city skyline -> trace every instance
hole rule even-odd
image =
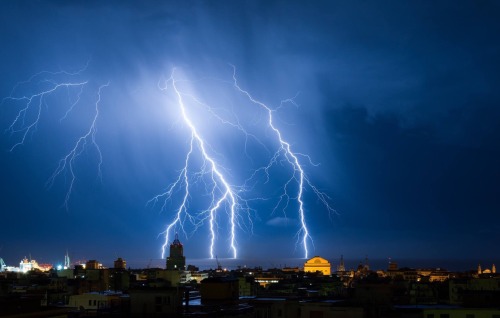
[[[310,189],[305,192],[305,216],[311,235],[309,256],[387,259],[444,259],[471,260],[489,265],[499,259],[500,226],[494,221],[500,210],[500,112],[498,44],[500,6],[494,2],[409,2],[405,3],[323,2],[308,4],[297,2],[176,2],[137,4],[130,2],[53,2],[7,1],[0,4],[1,42],[9,44],[0,52],[2,80],[0,84],[2,136],[0,162],[2,189],[0,233],[0,255],[9,265],[30,254],[41,262],[57,262],[68,249],[76,258],[146,260],[159,259],[165,228],[173,220],[177,202],[169,202],[164,210],[147,203],[174,182],[182,166],[189,140],[174,103],[162,85],[174,68],[181,70],[193,91],[222,115],[250,128],[259,141],[249,145],[250,156],[243,156],[249,137],[197,114],[216,157],[226,164],[225,171],[235,185],[244,185],[252,171],[267,161],[276,144],[260,115],[241,110],[245,103],[231,85],[234,71],[239,84],[259,101],[275,110],[276,123],[295,151],[310,156],[301,158],[311,183],[331,198],[333,212],[327,210]],[[296,207],[273,210],[280,198],[279,183],[287,178],[282,170],[274,172],[269,182],[255,182],[247,198],[251,204],[237,233],[238,258],[255,260],[303,258]],[[74,86],[46,96],[39,122],[19,146],[19,131],[10,128],[21,108],[19,101],[7,97],[29,95],[53,81],[70,82]],[[198,228],[177,229],[188,260],[209,258],[207,222]],[[72,172],[65,170],[51,180],[61,160],[86,132],[98,146],[80,151]],[[225,222],[221,221],[216,253],[221,260],[232,256]],[[195,198],[188,207],[196,212],[207,209],[202,199]]]

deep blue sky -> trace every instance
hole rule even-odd
[[[162,240],[158,235],[172,218],[176,202],[162,212],[156,207],[145,206],[147,201],[165,189],[181,168],[188,143],[188,133],[171,98],[156,85],[177,66],[192,83],[192,90],[224,114],[234,112],[272,149],[274,140],[258,114],[240,113],[241,101],[224,81],[231,81],[231,64],[236,66],[239,83],[257,99],[276,109],[283,99],[294,97],[298,107],[288,104],[277,113],[277,123],[296,151],[309,154],[316,166],[303,163],[312,182],[330,196],[337,214],[328,215],[309,190],[306,194],[307,219],[315,245],[312,253],[334,260],[341,254],[350,259],[377,258],[458,258],[486,264],[499,260],[500,226],[497,221],[500,206],[500,4],[495,1],[316,1],[307,4],[299,1],[150,1],[145,4],[126,1],[4,1],[0,2],[0,59],[0,97],[8,97],[16,84],[41,71],[77,71],[90,61],[84,72],[75,76],[55,76],[44,74],[16,88],[15,95],[31,94],[44,85],[42,79],[88,81],[77,107],[65,121],[59,121],[78,91],[60,91],[46,99],[38,127],[21,146],[9,151],[20,136],[1,133],[0,257],[12,266],[27,254],[42,262],[62,261],[66,248],[74,259],[97,259],[108,264],[118,256],[136,265],[159,259]],[[270,214],[271,203],[257,202],[252,232],[239,230],[238,241],[241,258],[258,259],[302,257],[301,249],[294,247],[297,217],[292,208],[285,213]],[[77,177],[67,210],[62,207],[68,183],[59,177],[51,189],[44,186],[60,160],[87,129],[92,116],[98,87],[109,82],[109,86],[103,89],[96,138],[103,154],[102,182],[98,179],[96,149],[83,152],[75,164]],[[250,149],[252,160],[239,160],[244,139],[237,131],[222,127],[212,118],[203,130],[218,155],[227,164],[232,180],[240,185],[249,169],[269,157],[259,146]],[[181,235],[188,260],[207,257],[207,231],[205,226],[188,238]],[[6,100],[0,110],[2,132],[9,127],[21,105]],[[267,185],[254,189],[253,195],[276,193],[280,173]],[[222,229],[218,257],[230,256]],[[193,196],[192,209],[200,208],[202,201]]]

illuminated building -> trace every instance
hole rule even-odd
[[[52,268],[52,264],[38,264],[36,260],[33,259],[29,260],[25,257],[20,263],[20,268],[19,266],[20,272],[21,272],[25,273],[32,270],[48,271]]]
[[[331,273],[331,264],[325,259],[318,256],[315,256],[307,261],[304,265],[304,271],[307,272],[320,272],[324,275],[330,275]]]
[[[121,258],[118,258],[118,259],[114,261],[114,268],[117,269],[125,269],[126,267],[126,261]]]
[[[25,273],[33,269],[34,269],[34,264],[35,263],[36,265],[36,261],[33,263],[33,261],[30,261],[26,258],[24,258],[20,263],[20,264],[19,268],[21,272]]]
[[[85,265],[85,269],[98,269],[102,268],[102,264],[101,264],[96,260],[88,260]]]
[[[493,264],[491,268],[492,269],[485,268],[487,269],[482,270],[480,263],[478,266],[477,273],[478,275],[485,274],[496,274],[496,266]]]
[[[390,261],[389,262],[388,271],[397,271],[398,269],[398,264],[394,262]]]
[[[166,269],[169,270],[184,270],[185,268],[185,257],[183,254],[183,246],[180,242],[178,238],[178,237],[177,233],[173,242],[170,246],[170,253],[168,258],[167,256],[166,265]]]

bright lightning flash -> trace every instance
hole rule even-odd
[[[245,135],[245,153],[249,137],[253,139],[267,150],[267,146],[243,127],[235,114],[232,121],[219,116],[215,109],[205,104],[191,94],[184,93],[177,85],[179,81],[174,78],[175,70],[171,74],[170,78],[166,81],[175,93],[176,101],[184,123],[190,130],[190,146],[185,158],[184,165],[177,178],[168,188],[165,192],[154,197],[149,203],[163,202],[162,210],[166,209],[167,201],[171,200],[174,193],[181,191],[182,199],[176,210],[174,218],[163,233],[165,237],[165,241],[162,247],[162,257],[165,258],[165,251],[173,230],[179,228],[187,235],[184,226],[187,219],[196,229],[208,221],[211,238],[209,251],[210,257],[214,259],[214,246],[218,231],[217,216],[222,209],[228,213],[230,224],[229,239],[233,257],[237,258],[236,237],[236,228],[242,226],[238,221],[243,211],[250,212],[249,201],[254,200],[267,200],[263,198],[248,199],[244,194],[250,190],[247,184],[256,182],[252,180],[262,177],[268,181],[273,177],[270,172],[273,167],[283,168],[289,172],[289,177],[283,182],[278,200],[272,212],[273,213],[281,206],[285,215],[292,201],[297,202],[298,216],[300,222],[296,245],[303,247],[305,259],[309,256],[309,243],[313,244],[312,236],[307,225],[304,192],[307,188],[311,189],[316,196],[329,212],[335,212],[330,205],[330,199],[327,195],[312,184],[305,171],[300,159],[306,159],[307,163],[312,164],[309,156],[293,151],[290,143],[284,139],[282,132],[274,123],[275,112],[286,103],[296,104],[293,99],[284,100],[277,109],[273,109],[256,99],[247,91],[240,87],[236,78],[236,70],[233,65],[233,75],[231,84],[231,89],[248,101],[249,105],[256,105],[261,109],[254,112],[265,114],[265,129],[270,129],[276,138],[276,150],[271,153],[271,157],[267,164],[257,169],[251,170],[251,174],[243,186],[234,186],[229,183],[225,171],[211,155],[212,149],[200,133],[190,116],[195,111],[185,103],[187,99],[203,106],[208,113],[220,122],[237,130]],[[189,202],[192,192],[191,185],[201,179],[201,175],[209,175],[209,191],[211,198],[208,208],[201,213],[189,212]],[[195,151],[199,151],[203,162],[199,172],[194,172],[191,163]],[[249,220],[251,213],[247,213]]]
[[[229,243],[233,258],[237,258],[238,251],[236,245],[236,228],[238,221],[240,211],[247,209],[247,202],[239,196],[239,188],[230,184],[222,170],[206,148],[211,148],[198,131],[190,116],[185,103],[185,98],[189,98],[197,102],[196,98],[189,94],[183,93],[178,87],[174,69],[166,84],[170,84],[175,93],[178,105],[184,124],[189,128],[190,134],[190,148],[186,155],[184,165],[176,181],[171,184],[164,193],[158,195],[149,201],[149,203],[157,203],[160,199],[165,200],[162,209],[164,209],[166,203],[178,188],[182,188],[183,194],[182,201],[176,211],[174,220],[168,225],[165,231],[165,241],[162,247],[162,258],[165,258],[165,251],[170,241],[171,231],[177,227],[187,234],[184,228],[184,222],[188,220],[197,228],[202,225],[205,221],[209,223],[210,235],[211,236],[209,253],[211,258],[215,257],[214,250],[217,237],[217,215],[221,210],[225,210],[229,217],[230,228]],[[190,194],[191,181],[189,175],[191,159],[196,146],[199,151],[203,161],[202,169],[197,175],[198,180],[201,175],[208,175],[209,181],[208,187],[211,198],[208,209],[197,215],[192,214],[188,209],[188,198]]]

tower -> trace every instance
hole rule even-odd
[[[66,269],[70,269],[70,260],[69,256],[68,251],[67,251],[64,257],[64,267],[62,268]]]
[[[478,266],[477,273],[478,274],[482,274],[482,271],[480,263]]]
[[[173,242],[170,246],[170,253],[168,258],[167,256],[166,265],[166,269],[169,270],[184,270],[185,268],[185,257],[183,254],[183,246],[180,242],[178,238],[178,234],[176,234]]]
[[[345,267],[344,262],[343,255],[341,255],[340,262],[338,266],[337,267],[337,271],[340,272],[345,272]]]
[[[114,261],[114,268],[117,269],[126,269],[126,261],[121,258],[116,258],[118,259]]]

